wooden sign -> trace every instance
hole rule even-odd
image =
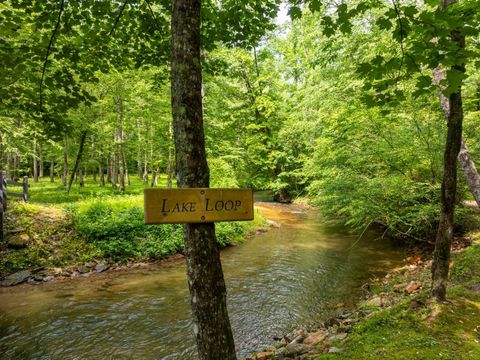
[[[196,223],[226,221],[253,220],[254,216],[253,205],[253,191],[250,189],[221,189],[199,188],[190,188],[186,189],[144,189],[145,224],[186,223]]]

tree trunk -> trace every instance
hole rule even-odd
[[[141,128],[141,124],[140,119],[137,119],[136,123],[137,135],[137,175],[139,179],[142,179],[142,153]]]
[[[200,0],[175,0],[173,4],[172,21],[172,59],[171,63],[172,109],[176,156],[177,182],[180,188],[209,187],[209,171],[206,159],[202,109],[201,85],[202,81],[200,55]],[[236,359],[235,348],[226,305],[226,289],[213,222],[204,224],[187,224],[183,226],[188,279],[190,293],[195,336],[199,358],[203,360],[225,360]]]
[[[84,172],[80,167],[79,172],[79,177],[78,175],[79,181],[79,185],[80,187],[84,187]]]
[[[104,170],[102,164],[100,164],[99,167],[99,177],[100,187],[104,187],[105,183]]]
[[[82,158],[85,141],[87,133],[86,129],[85,131],[82,132],[80,142],[79,149],[70,178],[66,191],[68,193],[69,193],[73,182],[75,178],[76,173]]]
[[[458,160],[463,172],[465,178],[467,182],[469,189],[473,196],[478,206],[480,207],[480,177],[476,168],[475,164],[472,159],[468,150],[465,140],[462,135],[460,150],[458,156]],[[440,102],[446,119],[448,120],[449,112],[449,100],[443,93],[441,89],[439,95]],[[434,82],[439,85],[441,81],[445,79],[445,73],[441,68],[436,68],[433,72],[434,78]]]
[[[480,177],[478,173],[474,163],[471,157],[464,139],[462,137],[460,150],[458,156],[458,160],[462,169],[470,190],[473,195],[478,207],[480,207]]]
[[[54,181],[54,176],[55,160],[53,159],[51,159],[50,166],[50,182],[53,183]]]
[[[67,138],[65,135],[64,143],[63,162],[63,169],[62,182],[65,187],[67,185],[68,169],[68,163],[67,144]]]
[[[42,147],[43,146],[39,145],[39,178],[43,178],[44,176],[44,169],[43,158]]]
[[[143,179],[144,185],[148,185],[148,165],[147,152],[145,148],[145,157],[144,168]]]
[[[444,157],[444,170],[441,193],[441,211],[434,252],[432,266],[432,297],[439,301],[444,301],[446,298],[446,290],[448,279],[451,243],[453,238],[453,233],[455,202],[457,178],[457,159],[460,150],[462,139],[462,130],[463,114],[461,88],[461,86],[448,96],[447,136]],[[461,50],[465,47],[465,37],[459,32],[455,30],[450,32],[452,39]],[[447,0],[439,7],[444,10],[455,1]],[[465,65],[453,65],[455,71],[465,72]]]
[[[38,183],[38,169],[37,150],[37,144],[36,139],[34,139],[33,146],[33,172],[34,182],[37,183]]]

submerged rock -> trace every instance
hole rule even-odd
[[[28,270],[24,270],[17,272],[6,277],[1,283],[2,286],[13,286],[24,282],[31,276],[31,272]]]

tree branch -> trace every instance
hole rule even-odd
[[[43,84],[47,65],[52,46],[53,46],[54,38],[60,26],[61,16],[64,10],[64,8],[65,0],[61,0],[60,7],[56,24],[54,29],[51,35],[44,61],[41,78],[40,82],[39,93],[40,91],[39,97],[40,95],[40,109],[42,108],[43,98]]]
[[[129,0],[125,0],[116,19],[114,24],[111,29],[108,35],[109,38],[113,33],[115,29],[118,24],[120,19],[127,4]]]

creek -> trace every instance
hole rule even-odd
[[[57,280],[40,285],[22,285],[10,288],[0,288],[0,358],[5,359],[196,359],[184,260],[180,260],[124,271],[114,271],[68,280]],[[296,206],[262,202],[255,204],[264,216],[282,225],[250,238],[240,245],[224,249],[221,255],[228,293],[228,308],[239,356],[248,356],[251,352],[273,344],[272,336],[283,336],[299,326],[319,323],[335,313],[337,304],[352,306],[362,297],[361,285],[374,276],[381,275],[401,263],[403,252],[385,239],[378,239],[378,234],[367,234],[357,243],[358,237],[325,225],[319,213]]]

